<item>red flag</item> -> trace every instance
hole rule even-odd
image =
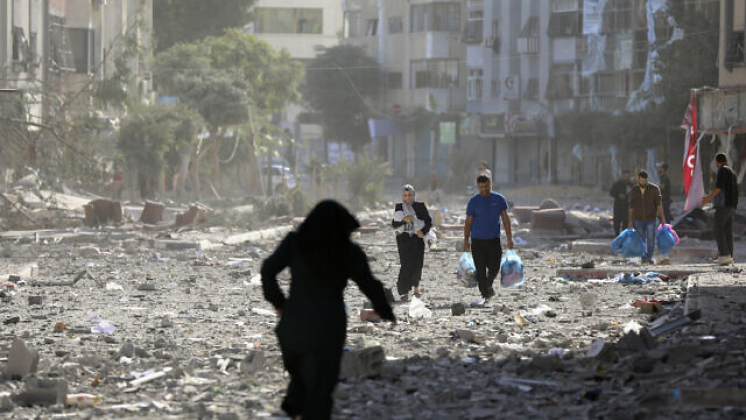
[[[697,134],[697,105],[695,92],[691,92],[690,97],[690,102],[687,108],[682,124],[682,128],[686,130],[685,138],[686,142],[685,152],[683,166],[683,181],[686,195],[688,195],[693,176],[696,159]]]

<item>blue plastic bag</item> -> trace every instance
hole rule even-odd
[[[659,250],[662,255],[668,255],[670,252],[678,242],[678,237],[671,227],[670,225],[661,225],[656,233],[656,240]]]
[[[476,273],[476,268],[471,253],[467,252],[463,252],[460,258],[457,271],[457,280],[459,283],[461,285],[468,288],[473,288],[477,286]]]
[[[646,245],[641,235],[635,229],[627,229],[620,233],[618,237],[613,240],[611,247],[615,252],[621,253],[623,257],[628,258],[641,257],[645,255],[646,251]]]
[[[501,282],[500,280],[501,287],[505,288],[522,285],[525,281],[524,276],[524,271],[522,262],[519,256],[514,250],[510,249],[506,253],[501,262]]]

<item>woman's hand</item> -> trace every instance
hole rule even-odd
[[[425,235],[424,234],[422,231],[417,231],[416,234],[418,238],[423,239]]]
[[[403,219],[404,222],[412,224],[414,220],[414,217],[412,216],[405,216]]]

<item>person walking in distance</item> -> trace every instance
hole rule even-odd
[[[652,183],[648,182],[648,172],[642,169],[638,174],[638,185],[632,188],[629,195],[629,228],[633,228],[644,238],[646,245],[646,254],[643,258],[643,264],[652,264],[655,246],[656,220],[656,214],[663,225],[667,222],[663,211],[661,193],[659,187]]]
[[[357,220],[339,203],[329,200],[319,203],[295,232],[288,233],[276,250],[262,264],[261,277],[264,296],[274,307],[281,317],[276,329],[284,365],[291,378],[281,408],[293,419],[331,419],[333,403],[332,395],[338,381],[346,336],[347,319],[343,294],[350,277],[371,301],[379,317],[395,322],[395,317],[386,297],[383,286],[372,274],[365,255],[361,248],[350,240],[350,234],[360,226]],[[285,297],[277,281],[277,275],[287,267],[291,270],[289,297]]]
[[[659,186],[662,196],[662,204],[665,217],[670,223],[673,219],[670,209],[671,203],[671,183],[670,179],[667,174],[668,167],[667,163],[659,163],[656,169],[660,179]]]
[[[712,202],[715,209],[715,221],[714,232],[717,243],[719,257],[716,262],[722,265],[729,265],[734,263],[733,254],[734,249],[733,240],[733,222],[735,211],[738,205],[738,185],[737,178],[733,170],[728,165],[727,156],[723,153],[718,153],[715,160],[718,167],[715,188],[711,193],[702,199],[702,206]]]
[[[407,301],[409,292],[413,289],[414,295],[420,297],[419,286],[421,279],[424,262],[425,238],[432,226],[432,221],[427,208],[424,203],[415,201],[415,188],[408,184],[402,187],[402,202],[395,205],[394,214],[392,225],[397,231],[396,239],[400,260],[400,269],[397,284],[397,288],[402,301]]]
[[[477,172],[477,177],[484,175],[491,179],[492,179],[492,174],[487,162],[482,160],[479,164]]]
[[[492,191],[491,180],[487,175],[480,175],[477,179],[479,193],[470,199],[467,205],[466,218],[464,229],[464,252],[472,252],[473,259],[475,264],[478,286],[485,303],[491,300],[495,294],[493,283],[499,271],[502,254],[501,237],[501,220],[505,230],[508,248],[513,250],[513,243],[510,218],[507,211],[508,207],[507,201],[502,195]]]
[[[621,178],[613,184],[609,194],[614,198],[613,209],[613,228],[616,236],[618,236],[622,230],[626,228],[628,224],[629,211],[628,210],[628,193],[630,182],[630,173],[627,169],[622,172]]]

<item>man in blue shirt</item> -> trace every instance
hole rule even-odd
[[[506,234],[508,248],[513,250],[513,243],[510,218],[507,211],[508,205],[504,197],[498,193],[492,192],[491,179],[485,175],[480,175],[477,179],[479,194],[470,199],[467,206],[467,216],[464,231],[464,252],[471,252],[475,263],[477,280],[480,292],[487,303],[495,294],[492,286],[499,271],[502,254],[500,226],[502,221]]]

